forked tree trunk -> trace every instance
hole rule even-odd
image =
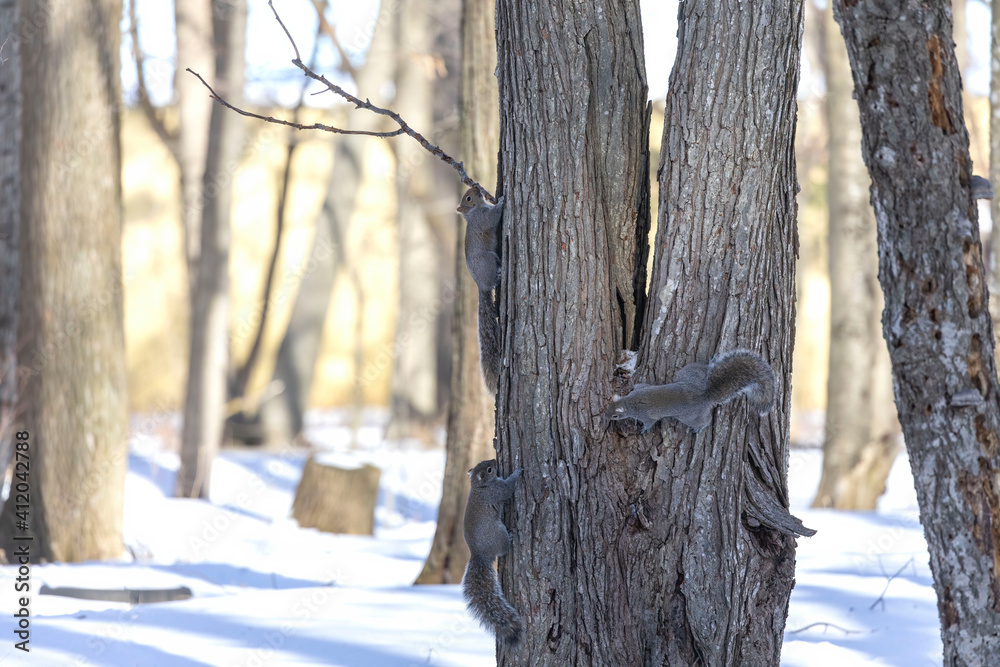
[[[616,388],[612,381],[619,351],[630,343],[633,321],[640,333],[637,381],[663,383],[687,362],[706,361],[717,352],[740,346],[759,350],[785,379],[792,346],[795,230],[795,101],[802,22],[801,2],[760,5],[717,0],[684,2],[680,16],[679,47],[667,101],[660,174],[660,218],[648,308],[636,310],[635,267],[645,260],[646,163],[648,120],[639,7],[636,2],[538,3],[507,1],[497,7],[502,177],[506,197],[501,320],[505,355],[497,406],[501,467],[526,469],[506,515],[514,536],[511,555],[501,559],[502,583],[526,621],[526,635],[519,647],[499,647],[501,665],[777,665],[794,567],[794,533],[806,530],[786,513],[787,382],[783,381],[777,411],[762,420],[739,402],[716,411],[714,425],[697,436],[670,422],[644,437],[615,435],[601,415]]]
[[[119,114],[121,101],[119,52],[122,3],[112,0],[55,5],[45,0],[25,0],[20,6],[32,35],[21,42],[23,109],[20,163],[22,183],[19,339],[25,342],[18,373],[24,384],[17,401],[23,411],[18,428],[29,433],[27,457],[29,496],[28,521],[35,536],[31,558],[64,561],[113,558],[121,555],[125,471],[127,463],[127,434],[121,262],[121,208]],[[12,492],[4,509],[4,536],[9,538],[15,502],[27,502]]]
[[[867,193],[870,180],[861,155],[861,130],[857,107],[852,97],[853,84],[846,49],[828,5],[824,20],[825,25],[828,150],[828,179],[830,307],[830,349],[822,477],[812,506],[852,510],[874,510],[900,446],[891,421],[880,417],[893,409],[891,396],[883,390],[890,372],[885,344],[879,332],[882,302],[877,273],[877,246],[874,216]]]
[[[454,345],[446,446],[446,462],[435,534],[430,553],[415,584],[459,583],[470,555],[463,536],[464,511],[469,492],[468,470],[480,461],[493,458],[494,398],[485,388],[480,369],[477,318],[478,290],[467,269],[464,251],[465,224],[455,215],[458,230],[455,255],[456,293],[452,333]],[[460,154],[470,175],[480,183],[491,184],[496,181],[496,161],[499,129],[497,85],[494,73],[496,65],[496,44],[494,26],[494,0],[463,0],[462,24]],[[456,191],[456,203],[462,194]]]
[[[212,463],[221,445],[226,414],[227,376],[229,365],[229,255],[233,186],[244,137],[243,119],[217,103],[212,109],[209,142],[202,189],[201,241],[190,325],[190,350],[181,445],[181,464],[177,479],[176,494],[181,497],[208,497]],[[237,103],[242,95],[244,80],[247,7],[246,0],[213,0],[216,59],[216,91],[225,99]]]
[[[969,188],[972,167],[962,108],[960,74],[953,49],[949,1],[906,0],[899,3],[838,0],[833,5],[850,55],[863,132],[863,153],[872,177],[871,197],[879,232],[880,279],[886,302],[883,326],[895,377],[895,399],[910,458],[938,601],[946,666],[994,665],[1000,660],[1000,484],[1000,388],[995,371],[993,333],[987,306],[986,274],[982,260],[976,205]]]
[[[21,78],[20,43],[16,38],[19,19],[18,3],[14,0],[0,0],[0,42],[5,44],[0,51],[0,135],[3,139],[0,143],[0,480],[6,472],[13,449],[13,427],[17,390],[16,374],[17,364],[17,330],[20,208]]]

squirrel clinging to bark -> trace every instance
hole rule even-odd
[[[495,206],[486,202],[477,188],[470,188],[464,194],[457,211],[462,213],[467,223],[465,242],[465,253],[468,268],[479,290],[478,325],[482,373],[487,387],[492,394],[496,394],[501,362],[498,302],[494,300],[492,290],[500,284],[500,228],[505,198],[501,197]]]
[[[610,402],[604,415],[611,421],[630,418],[642,422],[644,434],[659,420],[668,417],[676,418],[696,432],[707,426],[711,419],[712,409],[717,405],[726,403],[742,394],[746,394],[752,407],[762,416],[771,410],[774,399],[776,383],[774,372],[761,356],[751,351],[742,349],[717,355],[709,364],[695,363],[689,364],[677,372],[673,383],[653,386],[638,383],[628,396]]]
[[[522,470],[518,469],[505,479],[498,477],[497,460],[487,460],[480,463],[470,470],[471,487],[464,518],[463,533],[471,554],[462,583],[463,595],[472,614],[498,637],[513,644],[519,641],[522,623],[517,612],[504,597],[493,564],[496,558],[507,553],[510,547],[510,535],[500,519],[501,505],[511,498]]]

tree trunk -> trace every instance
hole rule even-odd
[[[465,506],[470,489],[467,471],[483,460],[493,458],[494,398],[485,388],[480,370],[477,317],[478,290],[467,269],[464,251],[465,224],[455,216],[458,227],[455,256],[456,292],[452,333],[454,342],[446,447],[446,462],[435,534],[430,553],[415,584],[459,583],[470,555],[462,530]],[[461,100],[460,154],[470,175],[480,183],[495,183],[499,125],[497,84],[494,73],[496,66],[496,43],[493,17],[495,4],[493,0],[464,0],[462,17]]]
[[[993,338],[977,219],[977,207],[969,188],[972,167],[962,109],[960,74],[952,47],[950,7],[946,0],[880,3],[837,0],[833,10],[843,30],[853,70],[863,132],[863,153],[872,178],[871,196],[879,232],[880,279],[885,296],[883,328],[893,366],[896,403],[907,445],[937,594],[944,647],[944,664],[951,666],[991,665],[1000,660],[1000,481],[1000,388],[995,371]]]
[[[33,534],[32,559],[67,561],[113,558],[121,556],[124,485],[127,457],[127,434],[121,268],[121,207],[119,113],[121,103],[119,51],[122,3],[111,0],[62,4],[57,10],[46,0],[26,0],[20,5],[34,32],[21,42],[23,109],[21,163],[22,192],[19,339],[25,342],[18,373],[24,386],[18,398],[23,428],[28,434],[29,520]],[[4,533],[9,537],[16,495],[12,493],[4,509]]]
[[[193,314],[200,250],[200,228],[203,212],[202,189],[209,139],[209,129],[213,102],[200,82],[185,70],[189,68],[198,73],[211,84],[214,80],[215,62],[213,39],[212,4],[209,0],[174,0],[175,13],[177,56],[175,79],[179,116],[175,157],[179,166],[182,201],[182,222],[184,233],[190,301]]]
[[[888,433],[876,431],[875,417],[892,411],[891,395],[879,392],[884,402],[875,404],[876,388],[890,371],[888,364],[877,362],[887,354],[879,331],[882,302],[877,273],[877,244],[874,216],[866,193],[870,180],[861,155],[861,129],[857,106],[852,97],[853,86],[847,53],[828,5],[825,21],[828,150],[829,154],[827,198],[829,215],[830,347],[822,478],[812,506],[852,510],[874,510],[899,447],[890,421]]]
[[[497,403],[501,467],[526,469],[511,507],[512,553],[501,560],[502,582],[527,622],[526,639],[517,647],[500,646],[501,664],[777,665],[794,567],[794,534],[808,532],[786,512],[787,381],[776,414],[760,419],[739,403],[717,410],[715,425],[693,438],[684,427],[667,422],[647,437],[618,437],[600,416],[612,396],[615,361],[637,322],[641,343],[636,380],[661,384],[683,365],[738,346],[758,349],[785,378],[792,345],[795,229],[795,99],[802,25],[802,3],[755,5],[726,1],[683,3],[661,155],[659,223],[649,304],[636,311],[636,267],[645,261],[644,211],[648,211],[646,90],[638,2],[559,6],[510,1],[497,8],[503,186],[506,199],[501,321],[506,361]]]
[[[990,94],[990,179],[995,193],[1000,193],[1000,0],[992,0],[991,39],[991,48],[990,67],[991,71]],[[995,332],[1000,326],[1000,196],[994,196],[990,202],[991,218],[990,251],[989,277],[990,309]]]
[[[387,438],[416,438],[432,444],[433,423],[438,415],[436,379],[437,367],[437,316],[445,300],[439,292],[439,254],[426,212],[427,203],[432,190],[432,157],[415,141],[395,141],[399,259],[399,296],[392,382],[391,417]],[[410,0],[400,5],[400,16],[397,24],[398,60],[394,109],[413,127],[426,133],[433,125],[433,95],[436,76],[431,53],[430,3],[426,0]]]
[[[0,50],[0,135],[4,139],[0,144],[0,480],[4,477],[12,455],[14,439],[13,423],[17,392],[16,372],[17,368],[18,280],[18,256],[20,213],[21,78],[19,44],[11,38]],[[0,0],[0,42],[16,34],[19,21],[18,1],[14,0]]]
[[[278,351],[272,381],[279,381],[284,390],[262,405],[260,416],[267,441],[274,446],[293,442],[301,432],[328,309],[339,263],[362,262],[363,258],[349,256],[346,245],[356,197],[364,176],[365,155],[371,138],[359,136],[337,136],[334,145],[334,156],[326,199],[316,222],[316,230],[309,260],[301,270],[301,280],[286,332]],[[396,12],[386,7],[380,13],[365,64],[358,72],[357,87],[362,95],[377,105],[381,103],[381,90],[393,74],[395,63],[395,32]],[[382,116],[351,109],[347,114],[346,129],[371,131],[381,127]],[[382,370],[371,368],[371,378],[359,367],[355,383],[368,383]]]
[[[221,445],[227,396],[227,374],[229,366],[229,254],[233,183],[242,147],[244,128],[242,117],[217,104],[212,109],[209,142],[202,189],[203,199],[200,248],[197,279],[190,322],[190,351],[181,446],[181,464],[177,479],[177,496],[208,498],[212,463]],[[245,0],[213,0],[213,18],[216,52],[216,91],[225,99],[237,104],[242,95],[244,80],[247,6]]]

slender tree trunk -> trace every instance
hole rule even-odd
[[[479,462],[496,456],[492,447],[494,430],[493,397],[485,388],[480,371],[477,318],[478,290],[467,269],[464,251],[465,225],[456,217],[458,228],[455,257],[456,291],[452,334],[454,342],[446,447],[446,463],[436,529],[430,552],[416,584],[459,583],[470,555],[461,529],[469,491],[468,470]],[[494,73],[496,66],[496,47],[493,0],[464,0],[462,14],[461,103],[460,153],[470,175],[480,183],[495,183],[499,125],[497,84]],[[462,195],[456,191],[456,201]]]
[[[17,367],[17,338],[19,278],[18,273],[21,174],[20,163],[21,129],[21,65],[17,35],[19,9],[17,0],[0,0],[0,43],[5,44],[0,49],[0,137],[4,137],[0,145],[0,481],[4,476],[12,456],[14,412],[17,395],[16,371]]]
[[[991,49],[990,66],[991,72],[990,95],[990,179],[995,193],[1000,193],[1000,0],[992,0],[991,39]],[[987,266],[989,274],[990,309],[995,332],[1000,326],[1000,196],[994,196],[990,203],[991,219],[990,250],[988,254],[990,262]]]
[[[399,248],[399,302],[392,384],[391,421],[387,436],[394,439],[412,437],[429,442],[433,441],[431,428],[437,415],[437,316],[445,301],[440,293],[438,248],[425,210],[433,187],[431,157],[420,145],[412,141],[395,141],[396,156],[397,216]],[[413,127],[429,131],[433,123],[433,96],[436,77],[431,53],[432,39],[429,13],[431,8],[429,0],[411,0],[401,4],[397,32],[399,48],[394,109]]]
[[[182,217],[191,309],[193,314],[201,242],[200,229],[203,212],[202,190],[209,139],[209,129],[213,102],[200,82],[184,70],[190,68],[211,83],[214,79],[215,67],[215,55],[213,41],[212,4],[211,0],[174,0],[177,55],[175,89],[177,93],[179,118],[175,156],[179,168],[182,199]]]
[[[899,447],[892,428],[887,432],[876,431],[875,416],[892,411],[891,397],[880,391],[883,403],[874,402],[876,387],[887,378],[875,373],[890,373],[888,364],[876,362],[887,354],[879,331],[882,302],[877,273],[877,244],[874,215],[867,194],[870,180],[861,155],[861,129],[857,106],[852,97],[853,85],[847,51],[828,5],[825,21],[828,151],[829,270],[830,280],[830,347],[822,478],[812,506],[854,510],[874,510]]]
[[[121,157],[119,140],[121,3],[113,0],[55,5],[45,0],[23,0],[21,10],[34,33],[21,41],[23,109],[20,162],[22,183],[19,339],[27,343],[19,359],[19,377],[24,383],[19,398],[19,430],[28,431],[30,490],[28,521],[34,534],[33,559],[72,561],[120,557],[122,549],[122,517],[127,456],[127,432],[121,269]],[[16,494],[12,493],[4,509],[4,535],[9,538]]]
[[[244,134],[243,118],[216,104],[212,110],[208,149],[202,191],[203,199],[200,248],[197,279],[191,316],[191,344],[181,446],[181,465],[177,479],[176,495],[184,497],[208,497],[212,463],[222,443],[229,362],[229,259],[233,182],[239,162]],[[216,51],[216,91],[225,99],[237,104],[242,94],[244,79],[247,6],[245,0],[213,0],[213,17]]]
[[[514,546],[499,568],[511,601],[527,619],[526,637],[518,647],[499,647],[501,665],[777,665],[793,575],[795,534],[807,531],[786,513],[787,381],[776,413],[762,419],[738,403],[717,410],[714,425],[694,438],[681,426],[666,422],[647,437],[619,437],[600,416],[612,396],[616,361],[637,323],[641,342],[635,380],[662,384],[685,364],[737,346],[757,348],[785,378],[792,345],[795,229],[795,100],[802,26],[802,3],[758,5],[717,0],[682,4],[677,58],[668,95],[660,171],[660,215],[649,304],[636,311],[635,267],[645,262],[644,205],[648,200],[646,92],[638,2],[546,4],[503,2],[497,12],[503,186],[506,199],[501,321],[506,361],[497,402],[501,467],[526,469],[509,511]]]
[[[982,260],[976,205],[969,188],[972,167],[962,109],[960,73],[953,50],[950,8],[946,0],[881,3],[837,0],[833,6],[850,54],[863,132],[863,153],[872,177],[871,200],[875,210],[879,236],[880,279],[886,302],[883,326],[895,377],[895,399],[907,444],[937,595],[944,647],[944,664],[951,666],[993,665],[1000,661],[1000,485],[1000,389],[994,364],[994,340],[987,304],[986,276]]]
[[[339,264],[351,262],[361,263],[363,258],[348,256],[346,247],[356,196],[362,182],[370,138],[355,136],[340,136],[335,140],[333,163],[325,202],[316,222],[316,232],[308,261],[301,269],[301,279],[286,332],[278,351],[272,380],[280,383],[284,391],[262,404],[260,416],[267,441],[273,445],[292,443],[301,432],[328,309]],[[395,66],[395,31],[396,13],[391,6],[380,12],[365,64],[359,71],[356,83],[361,94],[376,104],[381,104],[381,92],[386,81],[390,80]],[[380,127],[382,117],[362,111],[349,110],[345,125],[348,130],[374,130]],[[360,370],[354,382],[369,383],[382,371],[378,368]]]

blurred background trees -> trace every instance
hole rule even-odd
[[[447,438],[450,458],[436,550],[463,549],[453,524],[464,500],[464,469],[491,452],[492,402],[479,385],[474,311],[461,249],[464,226],[456,213],[457,178],[411,140],[296,132],[246,119],[217,107],[186,67],[195,70],[229,99],[277,116],[298,118],[358,130],[392,129],[383,118],[358,111],[303,84],[283,34],[261,1],[177,0],[173,3],[124,2],[125,21],[91,35],[117,58],[122,37],[124,104],[105,98],[100,113],[121,123],[93,140],[121,147],[119,271],[115,280],[122,301],[126,382],[117,383],[117,399],[130,413],[184,414],[164,428],[182,461],[177,494],[207,496],[212,454],[225,443],[306,447],[305,421],[351,425],[356,446],[389,438],[416,446],[440,446]],[[792,443],[824,448],[826,460],[815,503],[838,508],[870,508],[877,500],[900,442],[878,323],[881,309],[875,277],[874,233],[842,41],[825,4],[809,0],[807,12],[797,134],[800,251],[796,274],[798,301],[792,387]],[[316,69],[374,102],[394,109],[459,160],[489,189],[495,185],[496,139],[487,115],[496,109],[491,45],[460,45],[459,35],[491,34],[492,9],[479,8],[481,23],[459,29],[460,17],[472,17],[472,0],[437,3],[329,3],[316,0],[281,8],[306,57],[315,51]],[[0,382],[0,460],[9,461],[10,427],[41,409],[43,394],[17,378],[16,357],[28,368],[44,321],[35,293],[45,261],[31,243],[26,152],[35,119],[17,115],[44,60],[20,61],[37,40],[0,39]],[[1000,117],[984,94],[985,53],[975,35],[965,36],[956,10],[956,40],[967,75],[966,110],[976,171],[985,175],[990,153],[986,129]],[[116,162],[93,153],[59,173],[58,192],[94,194],[117,178]],[[644,3],[644,28],[660,37],[673,35],[677,3]],[[0,0],[0,33],[14,35],[33,27],[18,19],[27,1]],[[73,218],[50,196],[47,233],[71,238]],[[651,81],[654,126],[661,124],[666,77]],[[440,555],[430,580],[459,573],[461,560]],[[994,233],[988,260],[994,287],[999,283],[1000,234]],[[969,3],[965,24],[972,32],[983,23],[983,3]],[[81,224],[97,232],[110,222],[95,206]],[[101,311],[102,325],[112,332],[116,315],[111,306]],[[653,131],[649,143],[655,165],[661,134]],[[114,368],[101,362],[102,382],[113,382]],[[67,279],[60,283],[86,294],[84,281]],[[672,39],[645,40],[650,53]],[[992,68],[995,92],[1000,60],[994,54]],[[31,159],[61,160],[36,149]],[[70,312],[89,298],[73,295]],[[94,261],[113,272],[114,258]]]

